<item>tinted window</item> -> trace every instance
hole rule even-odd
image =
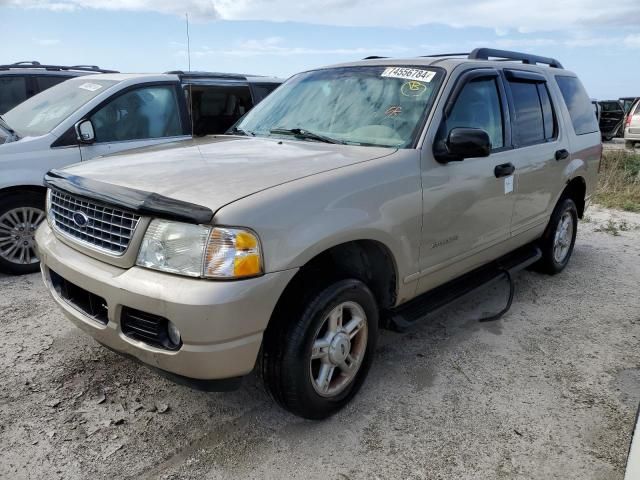
[[[253,84],[251,87],[253,91],[254,97],[256,103],[260,102],[263,99],[276,88],[280,85],[276,84]]]
[[[590,104],[590,100],[584,88],[581,83],[576,77],[556,76],[556,79],[571,118],[575,133],[578,135],[596,132],[599,130],[598,122],[594,115]]]
[[[547,85],[542,83],[538,83],[537,87],[543,114],[544,129],[545,135],[545,140],[549,140],[556,137],[556,124],[554,111],[552,105],[548,91]]]
[[[18,104],[22,102],[27,98],[25,77],[12,75],[10,76],[0,77],[0,114],[1,114],[11,109]]]
[[[622,106],[617,102],[601,102],[602,111],[605,112],[622,112],[623,110]]]
[[[447,135],[452,129],[457,127],[478,128],[485,130],[489,135],[493,149],[504,147],[504,134],[502,112],[495,78],[473,80],[466,84],[461,91],[449,116],[446,120],[446,128],[443,134]]]
[[[541,142],[545,139],[543,118],[543,114],[537,87],[536,83],[514,82],[510,82],[510,86],[513,99],[515,112],[514,127],[516,141],[518,145],[527,145]]]
[[[116,97],[91,116],[97,142],[109,142],[175,136],[182,135],[178,106],[175,95],[175,89],[170,86],[152,86],[133,90]]]
[[[40,92],[69,79],[69,77],[61,76],[39,76],[41,77],[36,77],[37,91]]]

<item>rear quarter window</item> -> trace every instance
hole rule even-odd
[[[567,76],[555,76],[556,80],[569,113],[576,135],[581,135],[596,132],[600,129],[597,120],[593,113],[590,99],[582,84],[578,78]]]

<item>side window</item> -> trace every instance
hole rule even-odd
[[[446,135],[454,128],[463,127],[484,129],[491,139],[492,149],[498,149],[504,147],[504,131],[502,113],[498,90],[495,78],[481,78],[470,82],[465,85],[459,95],[454,106],[445,122],[446,127],[442,135]]]
[[[0,77],[0,115],[11,109],[18,104],[27,99],[26,81],[24,76],[9,75],[8,76]]]
[[[70,78],[69,77],[63,76],[40,76],[36,78],[37,90],[38,93],[60,83]]]
[[[263,100],[263,99],[279,86],[279,84],[256,83],[258,84],[252,84],[251,89],[252,87],[255,102],[256,104]]]
[[[561,92],[569,113],[576,135],[580,135],[590,133],[597,132],[599,129],[598,123],[592,112],[590,105],[590,100],[584,88],[578,78],[566,76],[555,76],[556,80]]]
[[[527,146],[552,140],[556,135],[556,120],[546,83],[542,82],[536,82],[512,80],[508,82],[513,102],[514,112],[513,127],[514,141],[519,146]]]
[[[182,134],[179,111],[174,86],[150,86],[133,90],[118,96],[110,101],[91,116],[97,142],[109,142],[177,136]]]

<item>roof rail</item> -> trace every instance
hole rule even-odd
[[[432,58],[443,57],[463,56],[467,56],[470,54],[468,52],[464,53],[455,53],[439,54],[425,55],[421,57],[429,58],[434,57]]]
[[[364,58],[362,59],[365,60],[380,59],[389,58],[389,57],[373,55],[372,55]]]
[[[469,59],[483,60],[487,60],[491,57],[503,60],[517,60],[521,61],[525,64],[529,64],[533,65],[540,64],[545,64],[553,68],[563,69],[564,68],[560,62],[553,58],[534,55],[526,53],[488,48],[475,48],[468,56]]]
[[[43,65],[36,61],[26,61],[22,62],[17,62],[12,64],[0,65],[0,70],[21,69],[42,69],[50,71],[82,71],[100,73],[120,73],[114,70],[101,69],[100,67],[93,65],[76,65],[72,66],[50,65]]]

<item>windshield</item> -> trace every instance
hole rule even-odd
[[[101,93],[107,88],[118,82],[113,80],[100,80],[84,77],[77,79],[68,80],[41,92],[22,103],[3,115],[3,119],[20,137],[44,135],[60,124],[66,118],[91,99]]]
[[[296,75],[267,97],[253,109],[235,126],[235,130],[258,136],[284,135],[286,130],[294,130],[294,136],[301,137],[300,130],[341,143],[405,148],[411,146],[419,133],[428,108],[432,103],[443,73],[438,70],[426,68],[373,66],[335,68],[308,72]],[[319,140],[309,135],[303,135],[309,141]]]

